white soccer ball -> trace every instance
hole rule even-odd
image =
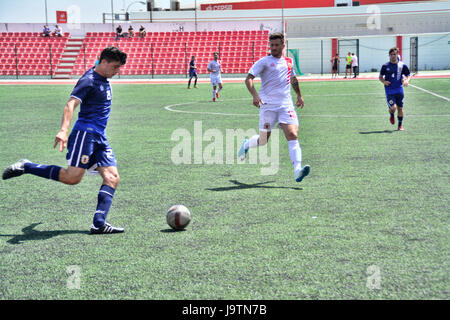
[[[188,208],[183,205],[173,205],[168,211],[166,217],[167,222],[169,226],[175,230],[181,230],[183,229],[190,223],[191,219],[191,214]]]

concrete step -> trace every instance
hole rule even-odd
[[[65,75],[61,74],[55,74],[54,76],[53,74],[53,79],[70,79],[70,74]]]
[[[74,41],[70,42],[67,42],[67,45],[74,46],[82,46],[83,44],[83,42],[81,41]]]
[[[66,63],[62,62],[64,63],[60,63],[59,62],[58,67],[68,68],[66,67],[72,67],[76,64],[74,63]]]
[[[59,60],[61,61],[68,62],[72,62],[76,61],[77,57],[76,59],[76,56],[73,56],[69,57],[63,57]]]
[[[56,74],[69,74],[71,73],[73,69],[57,69],[53,72]]]

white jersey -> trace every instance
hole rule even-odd
[[[352,67],[358,66],[358,58],[355,54],[353,57],[352,55]]]
[[[270,105],[287,106],[293,106],[290,85],[291,77],[295,77],[295,72],[293,68],[293,63],[291,58],[286,57],[276,58],[271,55],[259,59],[251,68],[248,73],[256,77],[260,75],[261,81],[261,85],[259,95],[264,104]]]
[[[216,72],[210,72],[210,77],[211,79],[215,78],[219,78],[221,77],[220,68],[221,64],[219,60],[217,61],[213,60],[208,64],[208,68],[211,70],[216,70]]]

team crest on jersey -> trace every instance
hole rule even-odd
[[[275,64],[273,63],[272,62],[270,66],[272,67],[275,67]]]
[[[89,156],[87,155],[82,155],[81,159],[81,163],[83,164],[87,164],[89,161]]]

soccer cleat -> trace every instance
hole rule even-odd
[[[187,89],[192,89],[189,87],[187,87]]]
[[[2,178],[4,180],[19,176],[23,174],[24,172],[24,165],[25,163],[29,163],[32,162],[26,159],[22,159],[17,162],[13,164],[4,170]]]
[[[395,119],[394,114],[390,114],[390,123],[394,125],[395,123]]]
[[[194,88],[198,88],[195,84]]]
[[[310,166],[308,165],[304,166],[304,167],[297,170],[296,170],[295,174],[295,178],[296,182],[301,182],[310,172]]]
[[[402,127],[401,124],[398,128],[398,131],[404,131],[403,125]]]
[[[244,161],[248,152],[249,148],[247,148],[246,150],[245,145],[248,141],[248,139],[245,139],[241,146],[241,147],[238,152],[238,158],[240,161]]]
[[[216,92],[216,98],[219,98],[219,94],[220,93]]]
[[[124,228],[116,227],[112,226],[110,223],[106,222],[105,223],[102,227],[97,228],[93,225],[91,226],[90,233],[93,234],[107,234],[118,233],[122,233],[124,232]]]
[[[211,101],[216,102],[216,98],[212,98],[214,99]]]

